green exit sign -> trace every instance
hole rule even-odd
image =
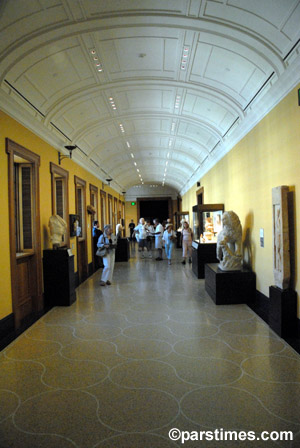
[[[136,205],[136,202],[131,202],[131,205],[134,206]]]

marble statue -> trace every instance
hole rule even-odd
[[[219,232],[217,240],[217,257],[220,261],[219,268],[224,271],[237,271],[242,269],[242,229],[241,224],[239,218],[236,213],[232,211],[228,211],[223,213],[222,217],[223,229]]]
[[[49,224],[48,225],[50,229],[51,240],[54,248],[60,247],[62,242],[62,237],[66,232],[67,228],[67,224],[65,220],[58,215],[52,215],[49,220]]]
[[[290,279],[290,264],[289,241],[288,207],[288,197],[289,187],[285,186],[279,186],[272,189],[273,226],[273,265],[275,285],[281,289],[285,289],[289,287]]]

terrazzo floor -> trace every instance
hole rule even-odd
[[[55,307],[0,354],[0,448],[168,448],[181,446],[190,447],[300,447],[300,356],[281,339],[246,305],[216,306],[204,290],[204,281],[196,279],[189,265],[182,266],[178,249],[172,265],[152,259],[137,260],[133,258],[127,263],[117,263],[111,287],[99,287],[100,270],[77,289],[77,301],[70,307]],[[171,441],[168,435],[170,428],[177,428],[183,431],[214,431],[215,429],[253,431],[258,435],[263,431],[293,431],[294,442],[278,442],[188,441],[184,443]]]

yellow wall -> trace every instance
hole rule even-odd
[[[0,166],[1,170],[0,183],[0,198],[1,220],[0,247],[1,247],[0,268],[0,320],[12,312],[9,239],[8,189],[8,170],[7,155],[5,149],[5,139],[8,138],[37,154],[40,156],[40,209],[41,231],[41,244],[42,250],[51,247],[48,225],[49,218],[52,214],[51,193],[51,184],[50,161],[58,165],[58,152],[51,146],[7,115],[0,111]],[[102,190],[102,182],[70,159],[64,159],[61,165],[65,170],[69,171],[69,214],[75,214],[75,190],[74,175],[78,176],[86,181],[86,205],[90,204],[90,193],[89,184],[92,184]],[[92,262],[91,241],[91,217],[87,216],[87,229],[88,263]],[[108,193],[119,199],[124,200],[122,196],[105,184],[106,200]],[[75,256],[75,270],[77,270],[76,263],[76,237],[70,239],[70,245]],[[98,217],[100,217],[100,190],[98,193]]]
[[[249,248],[252,253],[250,263],[257,276],[257,289],[269,297],[269,286],[274,283],[273,274],[272,243],[272,188],[281,185],[288,185],[295,194],[294,206],[295,210],[295,240],[290,243],[295,246],[295,269],[293,286],[296,290],[299,298],[300,285],[297,270],[297,262],[300,258],[300,248],[296,245],[300,238],[300,220],[299,216],[300,200],[300,109],[298,105],[297,92],[300,85],[292,91],[240,142],[214,167],[207,174],[201,178],[201,184],[204,188],[204,203],[225,203],[225,210],[234,210],[239,216],[243,227],[244,257],[247,262],[249,258]],[[183,196],[182,209],[192,211],[192,206],[196,204],[196,185]],[[264,228],[265,247],[261,248],[259,242],[259,229]]]

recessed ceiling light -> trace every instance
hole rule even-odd
[[[131,152],[131,157],[134,158],[134,154],[132,153]]]
[[[137,172],[139,172],[139,169],[137,169]]]
[[[134,163],[135,167],[137,164],[135,161]]]

